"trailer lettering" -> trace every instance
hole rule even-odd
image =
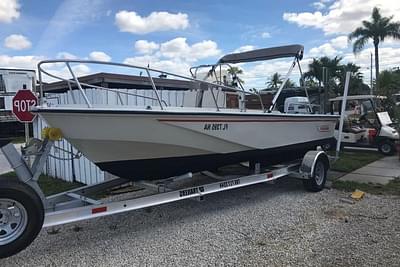
[[[228,130],[228,125],[227,123],[223,124],[222,123],[214,124],[206,123],[204,126],[204,130],[219,131],[224,131]]]
[[[240,179],[234,179],[236,180],[226,181],[222,182],[219,184],[220,188],[233,187],[231,186],[239,185],[240,183]]]
[[[204,192],[204,187],[202,186],[198,186],[200,187],[196,187],[183,190],[179,191],[179,196],[182,197],[183,197],[199,193]]]

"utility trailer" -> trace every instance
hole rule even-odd
[[[330,161],[325,151],[309,151],[301,159],[265,169],[261,168],[259,163],[256,163],[252,174],[238,177],[225,177],[206,172],[206,175],[216,180],[210,183],[182,188],[171,188],[171,182],[192,178],[192,173],[177,177],[154,181],[135,182],[134,185],[153,190],[153,194],[120,201],[106,201],[90,198],[93,194],[125,184],[133,182],[125,179],[118,178],[93,185],[89,185],[46,197],[38,184],[38,180],[54,142],[48,139],[42,140],[34,139],[23,150],[25,155],[21,156],[12,144],[0,141],[0,147],[18,177],[12,178],[0,179],[0,258],[12,256],[30,245],[43,227],[48,227],[90,219],[139,209],[186,199],[198,198],[202,199],[205,195],[271,181],[281,178],[290,176],[302,179],[306,189],[315,192],[323,190],[327,177],[327,172],[330,166]],[[28,156],[35,157],[31,165],[24,159]]]

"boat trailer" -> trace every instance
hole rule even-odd
[[[251,175],[228,177],[218,175],[208,172],[203,173],[215,181],[203,185],[180,188],[170,188],[171,183],[192,178],[192,173],[162,180],[135,182],[121,178],[117,178],[92,185],[89,185],[46,197],[37,182],[41,174],[54,142],[48,139],[42,140],[37,139],[24,149],[26,155],[21,155],[11,143],[0,145],[3,153],[15,172],[17,177],[0,179],[0,258],[9,257],[26,248],[36,237],[42,228],[55,226],[139,209],[172,202],[187,199],[203,199],[205,195],[229,190],[251,185],[273,181],[280,178],[289,176],[302,179],[306,190],[317,192],[324,188],[330,163],[330,159],[324,151],[308,151],[302,159],[270,167],[266,169],[261,168],[259,163],[256,163]],[[152,190],[154,194],[116,201],[94,199],[89,196],[129,183],[139,187]],[[31,165],[26,161],[27,157],[35,157]]]

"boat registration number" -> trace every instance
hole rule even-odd
[[[208,123],[204,124],[204,130],[211,131],[224,131],[228,130],[228,124],[226,123]]]

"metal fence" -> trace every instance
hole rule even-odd
[[[72,158],[71,154],[75,155],[78,151],[65,139],[60,141],[56,141],[53,147],[44,170],[44,174],[67,181],[77,181],[86,184],[92,184],[104,181],[111,175],[102,171],[93,163],[83,156],[79,158]],[[182,106],[189,107],[195,105],[195,91],[159,90],[160,96],[169,106]],[[142,95],[154,97],[154,90],[124,89],[115,89],[121,92],[128,92],[132,95],[126,95],[120,94],[123,98],[124,105],[136,106],[157,105],[156,100],[147,99],[133,95],[132,94]],[[85,89],[85,92],[92,104],[121,105],[118,95],[112,92],[96,89]],[[61,93],[46,94],[46,101],[50,104],[72,104],[74,96],[76,103],[83,103],[84,105],[85,101],[81,93],[77,90]],[[34,137],[41,138],[42,129],[48,126],[44,120],[39,118],[34,121],[33,128]],[[215,106],[211,94],[203,96],[203,106]],[[218,91],[217,98],[219,105],[224,106],[225,102],[225,95]]]

